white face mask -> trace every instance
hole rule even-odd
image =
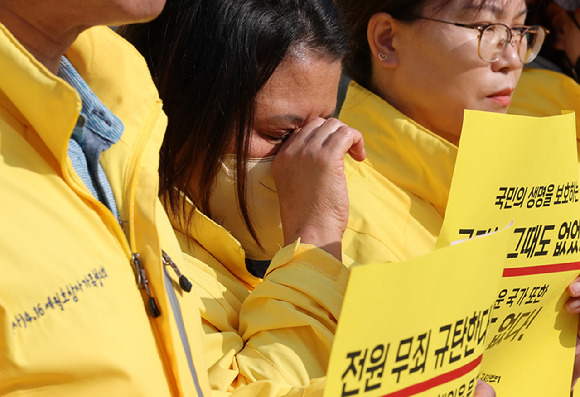
[[[259,248],[247,229],[238,204],[235,179],[236,155],[226,155],[217,174],[214,191],[209,200],[209,206],[214,221],[222,226],[227,230],[240,242],[246,253],[247,258],[259,260],[270,260],[283,245],[284,241],[280,215],[278,195],[271,172],[271,166],[274,156],[256,159],[252,158],[247,159],[246,164],[247,175],[246,180],[246,197],[248,213],[263,249]]]

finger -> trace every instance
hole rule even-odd
[[[580,312],[580,298],[571,298],[565,303],[565,307],[568,312],[572,314],[579,314]]]
[[[475,392],[474,397],[496,397],[496,394],[492,386],[478,379]]]
[[[353,136],[353,144],[349,150],[349,154],[350,154],[352,158],[358,161],[363,161],[366,157],[366,152],[364,146],[364,140],[362,134],[357,130],[353,130],[356,132]]]
[[[321,126],[326,120],[322,118],[317,118],[310,121],[302,127],[298,129],[289,136],[284,143],[281,149],[284,149],[286,151],[294,151],[302,149],[310,139],[311,134]]]
[[[580,277],[578,277],[569,284],[568,289],[569,292],[572,297],[580,297]]]
[[[357,130],[351,128],[345,124],[342,124],[333,134],[329,135],[324,145],[331,152],[333,157],[336,156],[342,159],[347,152],[357,161],[365,160],[366,154],[364,147],[364,141],[361,133]]]
[[[334,118],[329,118],[324,121],[324,123],[314,130],[312,132],[307,139],[306,143],[313,149],[317,151],[319,148],[323,148],[328,140],[328,138],[338,131],[342,127],[346,125],[338,120]]]

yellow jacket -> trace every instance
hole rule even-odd
[[[379,97],[352,81],[349,86],[339,117],[344,122],[363,133],[369,166],[366,162],[358,165],[348,162],[345,171],[347,177],[351,210],[349,218],[349,226],[343,240],[343,252],[360,263],[406,260],[432,251],[439,234],[445,212],[457,151],[457,147],[408,118]],[[390,247],[391,256],[385,257],[385,249],[369,248],[368,237],[362,245],[361,240],[370,230],[380,245]],[[360,175],[356,178],[348,176],[352,171]]]
[[[387,182],[376,177],[366,165],[347,161],[345,169],[347,176],[355,169],[362,177],[347,177],[351,207],[348,229],[343,240],[343,251],[350,257],[361,263],[380,262],[388,252],[385,247],[390,246],[394,255],[386,260],[405,260],[431,251],[439,234],[445,211],[458,148],[407,117],[379,97],[352,81],[349,86],[339,117],[343,122],[360,131],[364,136],[367,159],[375,170],[386,178]],[[580,86],[572,79],[559,73],[537,69],[525,69],[513,97],[509,112],[515,114],[543,116],[561,114],[561,110],[570,109],[576,111],[578,148],[580,154]],[[360,240],[371,230],[376,238]],[[383,203],[377,202],[376,196],[383,197]],[[368,183],[375,189],[368,190]]]
[[[122,139],[103,155],[101,162],[110,180],[123,224],[123,230],[109,210],[92,196],[75,172],[67,155],[68,142],[81,108],[81,99],[72,87],[46,69],[21,46],[4,26],[0,25],[0,217],[2,224],[0,231],[0,395],[100,396],[110,394],[128,396],[198,395],[198,391],[209,391],[202,348],[199,316],[189,316],[188,323],[198,331],[190,333],[190,340],[181,337],[176,316],[180,314],[178,306],[173,311],[170,299],[175,292],[162,264],[161,253],[162,248],[178,263],[183,262],[179,246],[157,197],[157,175],[158,153],[166,124],[160,101],[143,60],[133,48],[108,28],[96,27],[82,33],[66,55],[95,93],[123,122],[125,129]],[[132,253],[139,253],[149,280],[149,286],[162,314],[154,319],[146,312],[146,296],[139,290],[131,261]]]
[[[536,116],[547,116],[560,115],[562,110],[571,110],[575,111],[576,121],[576,129],[578,153],[580,153],[580,85],[573,79],[561,73],[543,69],[528,68],[524,68],[513,96],[508,112],[509,114]]]
[[[281,250],[274,258],[264,279],[256,278],[246,270],[245,253],[240,244],[231,234],[196,209],[187,229],[192,240],[187,239],[185,233],[179,232],[181,223],[176,215],[173,221],[188,264],[180,269],[193,284],[193,289],[202,299],[201,311],[204,334],[204,344],[213,396],[236,389],[236,394],[253,392],[261,396],[287,393],[285,389],[267,389],[258,381],[269,380],[271,385],[294,385],[293,392],[300,394],[301,387],[310,386],[301,392],[309,395],[322,393],[327,364],[348,275],[348,268],[325,252],[313,246],[296,243]]]

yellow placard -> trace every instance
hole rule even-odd
[[[377,396],[402,397],[414,395],[433,396],[473,396],[491,317],[491,311],[503,269],[503,260],[511,233],[508,229],[490,235],[460,243],[405,262],[354,266],[351,271],[330,359],[324,396]]]
[[[568,296],[564,289],[579,274],[580,206],[578,199],[578,163],[576,146],[574,114],[541,118],[466,111],[458,155],[445,218],[437,246],[442,247],[453,241],[488,232],[509,222],[514,221],[502,279],[496,298],[480,378],[493,386],[498,396],[569,396],[578,318],[567,313],[562,307]]]

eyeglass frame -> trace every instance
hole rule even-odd
[[[506,51],[508,45],[512,43],[513,35],[513,29],[502,23],[470,24],[466,24],[441,20],[424,16],[420,16],[417,18],[421,19],[438,22],[479,31],[478,40],[478,55],[483,62],[493,63],[500,59]],[[502,52],[494,61],[487,61],[481,57],[480,50],[482,34],[489,26],[500,25],[505,27],[509,33],[507,43]],[[520,36],[523,37],[522,35],[525,31],[535,29],[540,29],[544,30],[546,36],[551,31],[540,25],[530,25],[532,26],[522,25],[517,27],[522,29]],[[523,64],[532,62],[537,55],[528,62],[524,62],[519,54],[519,47],[521,44],[521,38],[517,44],[518,46],[518,57]]]

